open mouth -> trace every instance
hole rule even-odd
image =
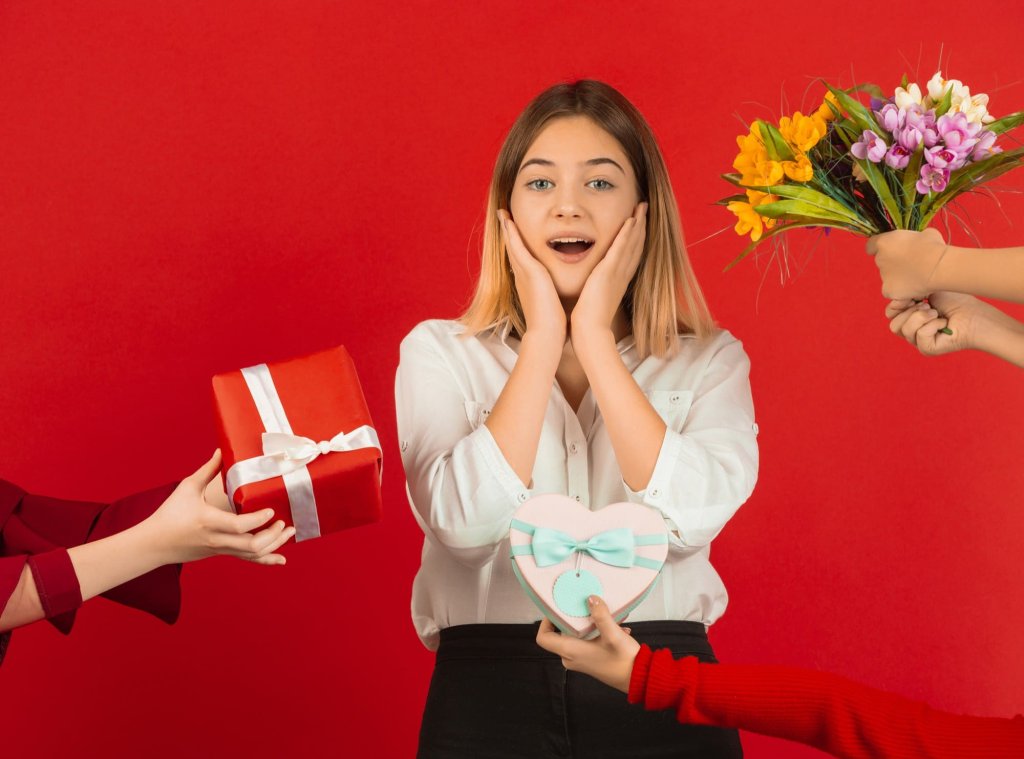
[[[576,256],[587,252],[593,246],[594,241],[589,239],[578,237],[562,237],[553,239],[548,241],[548,246],[558,253],[569,256]]]

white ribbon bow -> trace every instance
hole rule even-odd
[[[341,432],[328,441],[316,442],[310,438],[284,433],[262,433],[262,440],[264,456],[278,459],[280,475],[306,466],[321,455],[336,452],[345,452],[365,448],[381,448],[374,429],[365,425],[347,433]]]

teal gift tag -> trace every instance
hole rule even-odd
[[[592,595],[603,595],[601,583],[595,575],[585,570],[579,569],[574,569],[563,573],[556,580],[553,587],[553,597],[558,607],[564,614],[574,617],[587,617],[591,614],[587,604],[587,598]]]

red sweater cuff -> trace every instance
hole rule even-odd
[[[83,603],[79,582],[67,550],[63,549],[56,549],[43,553],[30,556],[27,561],[33,575],[38,595],[46,618],[52,618],[75,610]]]
[[[647,644],[642,644],[634,660],[628,691],[628,703],[637,704],[643,702],[650,665],[653,653],[651,648]]]

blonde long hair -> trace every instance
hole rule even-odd
[[[644,117],[621,93],[604,83],[592,79],[554,85],[537,96],[516,119],[499,152],[490,186],[483,237],[482,265],[474,296],[467,310],[458,318],[470,334],[508,326],[517,336],[526,333],[526,323],[496,214],[498,209],[508,209],[515,179],[527,151],[544,127],[553,119],[581,115],[589,118],[617,140],[628,157],[637,180],[640,199],[649,203],[645,249],[638,269],[627,289],[622,302],[640,357],[672,355],[678,345],[677,334],[711,335],[715,326],[685,250],[678,209],[662,154]]]

